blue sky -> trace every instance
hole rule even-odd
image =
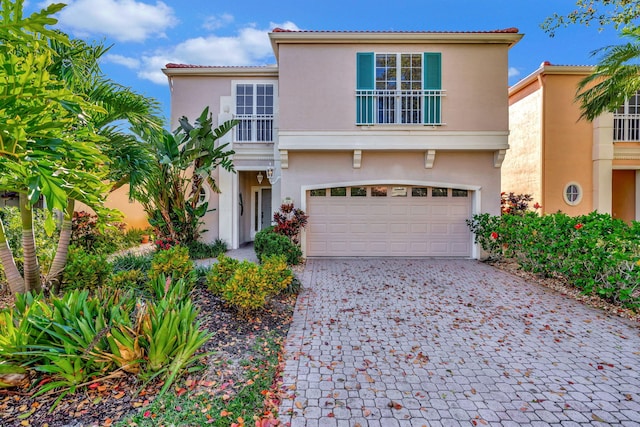
[[[161,69],[168,61],[204,65],[262,65],[275,63],[267,35],[268,31],[276,27],[307,30],[438,31],[482,31],[515,27],[526,36],[510,51],[510,77],[509,84],[513,84],[538,68],[542,61],[565,65],[593,65],[596,61],[590,53],[600,47],[618,43],[620,39],[612,28],[603,29],[575,25],[557,30],[555,37],[551,38],[539,27],[545,18],[556,12],[565,13],[575,8],[575,0],[418,0],[412,1],[346,0],[256,0],[234,1],[204,0],[68,0],[67,7],[58,14],[58,27],[72,36],[113,45],[103,64],[103,68],[109,77],[146,95],[154,97],[161,102],[165,116],[169,116],[169,88]],[[40,8],[44,3],[31,2],[28,11]]]

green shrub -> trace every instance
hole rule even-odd
[[[161,274],[174,279],[187,278],[193,281],[195,280],[194,272],[194,263],[190,260],[188,249],[183,246],[177,245],[165,250],[161,250],[154,253],[151,263],[151,267],[148,274],[150,280],[156,280]]]
[[[130,270],[124,270],[113,273],[107,281],[107,286],[118,289],[143,289],[145,283],[147,279],[145,273],[138,269],[132,269]]]
[[[126,224],[122,223],[116,223],[101,230],[98,224],[97,216],[83,211],[74,212],[72,223],[72,235],[71,244],[81,247],[90,253],[109,255],[124,249],[139,245],[141,240],[142,230],[135,230],[125,231]]]
[[[24,367],[28,370],[41,372],[38,384],[33,386],[37,395],[49,392],[60,392],[54,406],[68,393],[73,393],[83,384],[108,376],[118,369],[145,379],[160,376],[164,381],[163,394],[179,374],[206,354],[196,352],[210,338],[209,334],[202,331],[196,318],[198,311],[188,297],[177,301],[165,293],[160,300],[138,305],[132,293],[104,288],[97,290],[92,297],[88,291],[73,290],[60,296],[45,297],[41,294],[17,294],[14,308],[0,310],[0,363]],[[42,375],[50,381],[40,381]]]
[[[291,265],[295,265],[300,263],[302,256],[302,252],[300,248],[291,241],[288,237],[274,232],[271,226],[256,233],[254,244],[254,249],[259,260],[276,255],[285,255],[287,264]]]
[[[288,267],[285,256],[283,255],[277,255],[269,257],[265,257],[261,266],[261,273],[265,278],[265,282],[269,296],[277,295],[284,291],[291,283],[293,279],[293,273]]]
[[[240,262],[240,261],[222,254],[223,255],[218,256],[218,262],[211,268],[206,277],[207,285],[210,291],[217,295],[221,295],[225,285],[231,278],[235,272]]]
[[[217,239],[214,243],[206,243],[198,241],[193,241],[188,243],[187,245],[191,259],[200,259],[215,258],[227,251],[227,246],[225,242],[221,239]]]
[[[119,255],[113,258],[111,262],[113,266],[113,271],[116,272],[132,270],[139,270],[146,273],[151,269],[151,267],[153,256],[152,254],[139,255],[133,254],[126,254],[122,255]]]
[[[104,285],[112,270],[111,264],[107,262],[105,255],[93,254],[87,253],[82,247],[70,246],[66,265],[63,272],[62,283],[62,288],[66,290],[75,289],[94,289]]]
[[[284,290],[292,283],[293,275],[287,267],[284,255],[277,256],[264,258],[264,263],[260,265],[247,261],[238,261],[225,256],[221,256],[218,263],[212,269],[207,278],[208,288],[220,295],[225,302],[234,307],[243,315],[263,308],[270,299]]]
[[[168,299],[172,304],[176,304],[184,300],[188,297],[194,286],[194,282],[190,277],[174,280],[169,276],[165,276],[164,274],[160,274],[157,278],[149,281],[149,286],[154,298],[157,300]]]

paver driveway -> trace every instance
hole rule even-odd
[[[299,298],[286,346],[284,387],[290,397],[281,402],[280,420],[295,426],[368,426],[575,425],[640,425],[640,327],[632,322],[608,316],[561,295],[475,261],[468,260],[310,259],[302,278],[304,288]]]

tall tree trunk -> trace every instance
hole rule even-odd
[[[75,200],[69,198],[61,229],[57,249],[47,276],[47,282],[50,283],[53,288],[58,288],[61,282],[62,277],[62,273],[66,264],[68,256],[68,251],[72,234],[72,221],[75,204]]]
[[[14,257],[8,243],[6,236],[3,222],[0,219],[0,261],[2,264],[7,281],[12,294],[25,293],[25,282],[15,263]]]
[[[39,292],[41,289],[41,284],[40,269],[37,257],[35,239],[33,227],[33,207],[28,205],[28,199],[26,193],[20,193],[19,199],[20,201],[20,211],[22,222],[22,235],[24,266],[24,280],[26,291],[34,291]]]

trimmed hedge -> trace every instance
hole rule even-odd
[[[302,254],[302,250],[286,236],[274,232],[274,227],[268,227],[256,233],[254,243],[254,249],[258,259],[262,261],[265,258],[280,255],[284,255],[288,265],[296,265],[301,262]]]

